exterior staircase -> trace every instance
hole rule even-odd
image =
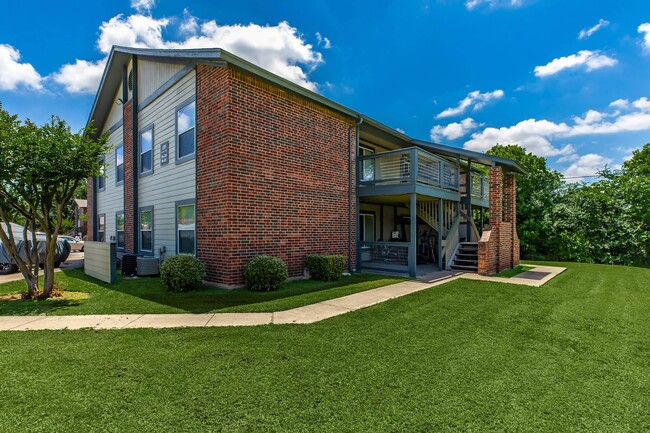
[[[454,257],[451,265],[451,269],[454,270],[469,272],[478,272],[478,242],[460,242],[459,247]]]

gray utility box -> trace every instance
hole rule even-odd
[[[156,276],[160,274],[160,259],[153,257],[137,257],[137,276]]]

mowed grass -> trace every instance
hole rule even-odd
[[[0,315],[36,315],[40,314],[55,315],[98,314],[243,312],[268,312],[285,310],[404,281],[405,278],[366,274],[357,274],[334,281],[327,282],[311,280],[292,281],[282,284],[278,290],[267,292],[253,292],[245,289],[237,290],[228,290],[206,287],[201,290],[183,293],[171,293],[165,290],[158,278],[118,279],[117,284],[112,285],[106,284],[85,275],[82,270],[70,270],[55,274],[58,287],[66,291],[79,291],[89,293],[91,298],[82,300],[59,300],[55,298],[43,301],[26,301],[20,300],[0,301]],[[0,294],[20,292],[26,289],[23,281],[0,284]]]
[[[439,431],[452,432],[642,432],[650,429],[650,269],[578,264],[558,264],[569,269],[540,288],[462,279],[310,325],[273,325],[256,327],[146,330],[0,332],[0,365],[4,365],[0,389],[0,432],[413,432]]]

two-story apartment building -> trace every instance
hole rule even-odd
[[[366,116],[297,85],[219,49],[165,50],[113,47],[89,119],[98,129],[98,134],[108,134],[112,150],[105,157],[106,175],[89,180],[88,213],[88,237],[100,241],[115,241],[120,252],[162,257],[178,254],[195,254],[206,266],[208,281],[227,287],[240,286],[245,263],[260,253],[278,256],[288,263],[291,277],[303,276],[306,256],[312,253],[342,254],[348,258],[350,269],[375,269],[401,272],[412,275],[432,269],[456,268],[488,274],[517,265],[519,258],[515,216],[515,186],[513,173],[524,171],[515,161],[413,139]],[[482,227],[489,214],[489,225]]]

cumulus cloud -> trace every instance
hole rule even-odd
[[[43,78],[41,76],[30,63],[22,63],[20,52],[11,45],[4,44],[0,44],[0,90],[15,90],[21,86],[37,90],[43,89],[42,82]]]
[[[198,19],[185,10],[178,31],[183,35],[183,39],[176,41],[166,39],[163,32],[179,19],[157,18],[141,14],[126,16],[118,15],[100,25],[97,49],[106,56],[114,45],[145,48],[222,48],[259,66],[311,90],[317,90],[317,84],[309,79],[309,73],[322,62],[322,54],[316,51],[312,45],[303,40],[298,30],[285,21],[275,25],[260,25],[252,23],[245,25],[219,25],[215,20],[209,20],[200,24]],[[65,86],[66,90],[72,93],[93,93],[97,88],[107,58],[97,61],[76,60],[74,63],[62,66],[53,76],[55,81]],[[321,38],[324,49],[329,43],[328,38]]]
[[[621,109],[624,109],[628,107],[629,105],[629,100],[625,99],[618,99],[609,104],[609,106]]]
[[[527,119],[512,126],[497,128],[490,127],[473,134],[470,139],[464,144],[464,148],[484,152],[496,144],[518,144],[537,155],[546,157],[557,156],[567,160],[575,159],[575,149],[570,145],[562,147],[553,144],[556,140],[579,136],[598,135],[637,131],[650,130],[650,99],[643,97],[625,105],[622,100],[614,101],[610,106],[621,108],[627,107],[624,111],[602,112],[595,110],[589,110],[584,115],[573,117],[571,122],[558,123],[546,120]]]
[[[131,3],[131,7],[141,13],[149,12],[155,7],[156,1],[157,0],[131,0],[130,5]]]
[[[57,83],[64,86],[67,91],[71,93],[94,93],[98,90],[98,85],[101,79],[106,62],[106,58],[94,62],[76,59],[75,63],[64,65],[56,72],[51,75],[51,78]]]
[[[471,92],[454,107],[447,108],[436,116],[437,119],[451,117],[465,113],[467,110],[471,108],[475,111],[482,109],[485,105],[491,101],[503,98],[504,94],[504,90],[494,90],[496,91],[482,93],[479,91],[475,91]]]
[[[468,10],[473,10],[480,7],[497,8],[502,8],[500,7],[509,8],[516,8],[521,6],[524,4],[524,0],[466,0],[465,5]]]
[[[567,69],[575,69],[584,68],[588,72],[602,68],[615,66],[619,61],[598,51],[581,50],[577,54],[573,54],[569,56],[557,58],[545,65],[541,66],[536,66],[533,73],[538,77],[546,77],[555,75]]]
[[[430,136],[433,141],[439,141],[443,138],[450,140],[454,140],[466,135],[471,131],[483,125],[478,123],[471,118],[467,118],[459,122],[454,122],[445,126],[437,125],[432,128],[430,132]]]
[[[646,53],[650,53],[650,22],[648,23],[644,23],[638,26],[638,32],[642,34],[643,38],[642,45]]]
[[[579,33],[578,35],[578,39],[581,40],[587,39],[593,35],[595,33],[601,29],[608,26],[610,23],[608,20],[600,19],[598,23],[592,27],[586,29],[582,29]]]
[[[598,154],[591,153],[578,157],[563,173],[568,182],[577,182],[586,177],[594,176],[598,171],[603,169],[607,165],[612,163],[612,159],[603,156]]]

